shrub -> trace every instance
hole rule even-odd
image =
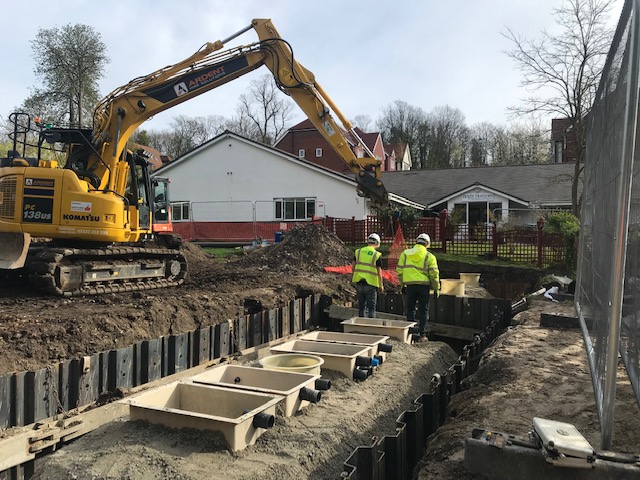
[[[562,234],[565,240],[566,253],[565,267],[571,275],[576,271],[577,261],[577,243],[580,226],[578,217],[567,211],[561,211],[557,212],[552,212],[547,215],[543,228],[543,232],[548,233],[555,233]]]

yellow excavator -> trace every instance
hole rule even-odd
[[[181,285],[187,276],[187,263],[171,230],[167,179],[151,177],[148,158],[142,150],[134,152],[127,148],[127,141],[146,119],[265,65],[270,70],[279,89],[291,96],[355,174],[358,193],[369,198],[374,206],[383,207],[388,204],[388,195],[381,181],[381,164],[357,135],[352,126],[316,81],[313,74],[298,63],[288,42],[282,39],[269,19],[256,19],[247,27],[225,39],[203,45],[195,54],[182,61],[133,80],[110,93],[95,108],[92,129],[52,127],[21,113],[12,114],[14,148],[0,162],[0,269],[26,271],[34,286],[56,295],[69,296],[143,290]],[[30,129],[38,131],[37,158],[29,158],[19,151],[18,137]],[[223,45],[253,28],[259,37],[259,42],[224,50]],[[62,148],[64,161],[46,160],[41,153],[45,143]],[[355,140],[369,157],[357,158],[352,148]],[[331,115],[332,110],[342,123],[344,132]]]

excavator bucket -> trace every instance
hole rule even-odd
[[[363,170],[362,169],[356,177],[357,188],[360,195],[370,199],[372,206],[382,209],[387,207],[389,204],[388,194],[384,186],[381,181],[377,180],[374,174]]]
[[[18,269],[24,266],[31,239],[30,233],[0,233],[0,269]]]

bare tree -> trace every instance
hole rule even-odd
[[[409,146],[413,160],[418,167],[426,166],[426,151],[420,139],[425,137],[424,124],[426,120],[426,115],[421,108],[412,106],[405,102],[400,100],[396,100],[390,105],[384,108],[381,117],[377,120],[376,124],[383,138],[386,143],[405,143]]]
[[[491,148],[495,141],[497,127],[489,122],[481,122],[470,127],[470,135],[472,143],[470,155],[470,164],[473,166],[481,166],[490,164],[492,161]]]
[[[530,91],[531,95],[523,100],[522,105],[511,110],[514,115],[561,115],[571,120],[571,127],[575,133],[578,151],[572,183],[572,209],[574,214],[579,215],[580,203],[578,188],[583,168],[586,131],[585,119],[593,103],[608,50],[612,40],[613,30],[607,24],[613,0],[564,0],[562,6],[553,10],[556,23],[560,28],[559,32],[553,35],[543,30],[539,39],[526,39],[509,29],[503,34],[513,45],[513,49],[507,52],[523,73],[521,85]]]
[[[357,127],[364,132],[371,133],[373,126],[373,122],[370,116],[365,114],[359,114],[354,117],[351,121],[352,124]]]
[[[431,145],[428,163],[430,168],[439,168],[462,167],[466,166],[466,147],[468,140],[468,129],[465,122],[465,115],[458,109],[447,105],[434,108],[428,115],[428,119],[431,129]]]
[[[237,110],[238,116],[232,121],[232,126],[235,131],[256,141],[273,146],[288,127],[292,117],[293,106],[290,102],[283,98],[271,75],[264,75],[257,80],[252,81],[249,92],[240,96]]]
[[[32,113],[59,122],[67,121],[73,125],[82,126],[86,123],[85,118],[90,118],[92,110],[100,97],[99,93],[98,82],[103,75],[105,66],[109,61],[106,55],[106,48],[99,34],[90,26],[79,24],[69,25],[60,28],[40,29],[32,44],[33,55],[36,62],[34,71],[42,88],[33,88],[33,93],[24,103],[24,108]]]
[[[228,129],[229,120],[224,117],[215,115],[206,117],[190,117],[182,115],[174,117],[170,123],[171,129],[158,131],[150,130],[145,130],[148,145],[173,158],[178,158]]]

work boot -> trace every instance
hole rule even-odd
[[[421,335],[418,341],[420,343],[424,343],[428,342],[428,339],[426,335]]]

